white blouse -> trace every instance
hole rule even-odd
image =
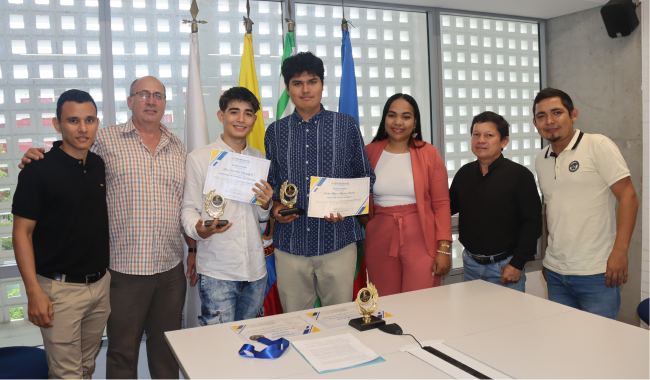
[[[383,151],[375,169],[376,179],[373,189],[373,200],[375,204],[384,207],[389,207],[416,203],[414,187],[413,173],[410,152],[404,153],[396,154]]]

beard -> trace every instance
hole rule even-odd
[[[559,141],[561,137],[559,136],[551,136],[553,137],[547,138],[547,141],[551,142],[549,143],[553,143]]]

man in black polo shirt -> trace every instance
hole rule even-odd
[[[110,311],[109,297],[110,275],[106,269],[109,263],[109,237],[104,162],[100,157],[90,152],[99,124],[95,102],[88,93],[78,90],[68,90],[59,97],[53,125],[62,137],[46,155],[49,159],[35,161],[20,172],[12,206],[14,216],[13,237],[15,255],[28,297],[28,313],[30,322],[41,328],[51,378],[91,378],[95,368],[95,359],[99,352],[103,333]]]
[[[524,264],[533,258],[536,252],[537,241],[542,232],[541,202],[537,190],[534,177],[530,170],[519,164],[504,158],[501,152],[509,142],[509,125],[503,117],[495,113],[487,111],[474,117],[471,130],[472,151],[478,159],[460,168],[454,178],[450,189],[451,211],[452,215],[459,213],[459,240],[463,244],[464,282],[479,279],[525,292],[525,273]]]

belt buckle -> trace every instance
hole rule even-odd
[[[94,274],[88,275],[85,275],[86,285],[90,284],[89,283],[89,277],[93,277],[98,276],[98,273]]]
[[[479,259],[479,263],[483,265],[490,263],[490,259],[483,257],[479,257],[481,258],[477,258]]]

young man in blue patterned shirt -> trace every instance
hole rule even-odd
[[[339,214],[323,218],[308,218],[307,214],[282,216],[278,212],[286,207],[280,203],[280,187],[285,181],[296,186],[299,194],[296,206],[308,210],[310,177],[349,178],[370,177],[371,191],[375,180],[375,174],[369,163],[359,128],[355,119],[349,115],[325,110],[321,103],[324,75],[323,61],[308,51],[286,59],[283,64],[282,71],[288,93],[295,106],[295,113],[271,124],[266,131],[265,142],[266,154],[271,163],[268,181],[274,189],[272,214],[277,222],[274,227],[274,242],[278,289],[284,313],[312,308],[319,297],[323,306],[333,305],[352,301],[357,248],[356,242],[363,239],[361,229],[356,219],[343,217]]]

